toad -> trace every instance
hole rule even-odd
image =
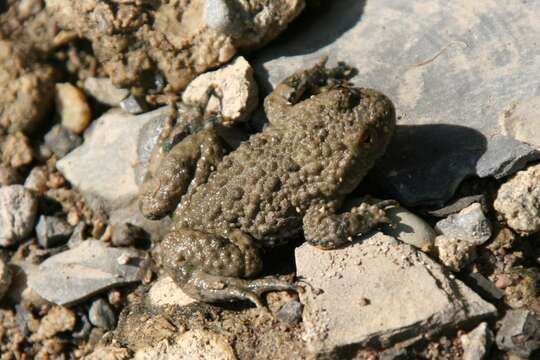
[[[139,203],[142,213],[148,218],[157,219],[173,213],[173,225],[161,244],[161,254],[164,269],[189,296],[206,302],[246,300],[262,307],[260,296],[266,291],[295,290],[295,286],[275,277],[255,278],[264,265],[261,256],[265,248],[276,246],[302,233],[308,243],[323,249],[332,249],[348,245],[355,237],[368,231],[378,224],[387,221],[384,210],[394,201],[367,201],[344,212],[342,206],[345,198],[357,187],[368,171],[385,151],[395,127],[395,112],[391,101],[384,95],[374,90],[354,87],[347,81],[352,69],[342,64],[335,68],[327,68],[322,61],[312,68],[292,75],[279,84],[263,103],[270,126],[253,136],[225,156],[212,122],[191,134],[180,136],[175,131],[157,147],[160,155],[154,158],[141,189]]]

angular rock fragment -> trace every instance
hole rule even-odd
[[[255,108],[258,100],[257,87],[251,66],[243,57],[238,57],[229,64],[215,71],[205,73],[199,76],[189,83],[182,95],[182,101],[187,104],[194,105],[198,104],[204,106],[206,112],[218,114],[222,116],[224,125],[230,125],[246,120]]]
[[[63,244],[67,242],[73,231],[73,228],[63,219],[58,217],[42,215],[40,218],[36,227],[36,234],[40,245],[45,248],[55,247]]]
[[[489,354],[490,348],[493,344],[494,340],[494,335],[486,322],[482,323],[470,332],[460,337],[463,349],[463,360],[481,360],[486,359]]]
[[[503,215],[509,227],[522,234],[529,235],[540,231],[540,164],[536,164],[518,173],[499,188],[494,204],[494,208]]]
[[[112,83],[112,81],[108,78],[102,78],[88,77],[84,82],[84,90],[90,95],[98,101],[104,104],[114,107],[120,106],[120,102],[129,96],[129,90],[125,89],[116,88]]]
[[[44,298],[59,305],[70,305],[81,301],[95,294],[112,287],[124,285],[142,280],[147,263],[140,252],[132,249],[107,247],[103,242],[96,240],[87,240],[82,242],[77,246],[69,250],[60,253],[49,258],[39,265],[39,271],[30,272],[28,281],[31,288]],[[119,261],[125,257],[128,261]]]
[[[57,124],[46,134],[44,138],[46,147],[49,149],[60,158],[64,157],[66,155],[75,148],[81,145],[82,139],[76,134],[62,125]]]
[[[533,313],[527,310],[522,309],[518,310],[509,310],[503,319],[501,326],[496,335],[496,342],[499,349],[504,350],[522,357],[527,358],[531,355],[531,353],[540,347],[540,322]]]
[[[93,325],[106,330],[112,330],[116,324],[116,316],[110,305],[104,300],[100,298],[93,302],[90,308],[88,317],[90,321]]]
[[[260,47],[278,35],[304,8],[304,0],[260,0],[250,1],[198,0],[192,1],[164,0],[154,1],[151,6],[138,2],[117,2],[113,4],[103,0],[46,0],[47,6],[64,29],[74,30],[91,41],[97,57],[116,86],[125,87],[135,86],[153,89],[158,77],[164,77],[168,83],[168,90],[175,92],[183,89],[197,75],[227,62],[239,51],[245,51]]]
[[[443,264],[454,272],[458,272],[462,270],[476,258],[476,250],[475,246],[469,242],[442,235],[435,238],[435,246],[437,250],[437,254],[439,259]]]
[[[481,206],[479,203],[475,203],[460,211],[458,214],[452,214],[445,219],[441,220],[435,225],[435,229],[437,230],[445,236],[469,242],[473,245],[481,245],[490,239],[492,233],[491,228],[491,224],[484,214]]]
[[[328,353],[345,346],[366,344],[387,346],[394,342],[413,338],[466,324],[472,324],[497,313],[495,307],[485,301],[459,281],[448,277],[446,272],[426,255],[412,247],[398,242],[393,238],[377,233],[344,249],[323,251],[306,244],[296,249],[297,274],[310,284],[300,296],[304,309],[305,339],[310,350],[320,353]]]
[[[4,186],[0,188],[0,246],[11,246],[26,238],[33,229],[37,212],[37,201],[35,197],[31,192],[20,185],[13,185],[9,186]]]

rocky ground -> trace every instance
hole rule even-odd
[[[330,3],[297,0],[201,1],[8,0],[0,4],[0,168],[0,359],[532,359],[540,356],[540,145],[539,139],[540,95],[537,81],[540,58],[538,45],[540,5],[534,2],[516,2],[501,7],[495,0],[459,1],[340,0]],[[357,84],[382,90],[396,103],[399,128],[384,158],[351,196],[350,203],[365,194],[399,200],[401,205],[388,210],[391,222],[344,249],[321,251],[298,240],[265,253],[265,273],[302,284],[301,293],[275,292],[266,294],[267,312],[243,303],[210,305],[188,298],[161,269],[159,243],[171,220],[149,221],[140,214],[135,200],[154,145],[168,120],[177,115],[177,103],[218,113],[227,125],[220,134],[230,151],[266,123],[260,102],[273,86],[291,72],[311,65],[323,56],[348,62],[358,68]]]

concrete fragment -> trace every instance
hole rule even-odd
[[[82,143],[82,139],[76,134],[70,130],[59,124],[57,124],[46,134],[44,139],[46,147],[49,149],[60,158],[64,157],[66,155],[71,151]]]
[[[36,228],[36,234],[40,245],[45,248],[49,248],[59,246],[67,242],[73,231],[73,228],[63,219],[58,217],[41,215]]]
[[[91,120],[91,111],[84,93],[77,87],[69,83],[61,83],[56,84],[55,99],[57,111],[60,115],[61,121],[63,126],[76,134],[82,134],[89,125]]]
[[[12,272],[8,265],[1,259],[0,260],[0,301],[2,300],[4,296],[7,292],[11,284],[12,278]]]
[[[530,310],[519,309],[521,310],[509,310],[506,314],[502,321],[501,326],[496,335],[496,342],[499,349],[512,353],[525,358],[529,357],[531,353],[540,347],[540,322]]]
[[[91,323],[95,326],[106,330],[110,330],[114,328],[116,324],[116,316],[110,305],[104,300],[100,298],[94,301],[90,307],[89,313],[88,317]]]
[[[147,263],[140,252],[132,249],[111,248],[97,240],[86,240],[79,245],[69,250],[62,252],[47,259],[39,265],[39,271],[30,273],[28,281],[31,288],[44,298],[59,305],[70,305],[81,301],[93,295],[112,287],[124,285],[142,280]],[[118,260],[121,256],[126,256],[130,259],[124,264],[120,264]]]
[[[473,323],[497,313],[495,307],[483,300],[459,281],[448,277],[442,267],[434,262],[425,254],[406,244],[402,244],[390,237],[377,233],[344,249],[323,251],[306,244],[296,249],[297,274],[310,284],[300,296],[304,309],[305,338],[309,349],[319,353],[328,353],[345,346],[353,345],[378,344],[385,347],[394,342],[413,338],[469,323]],[[360,303],[358,299],[368,299],[367,306],[365,301]]]
[[[116,107],[120,106],[120,102],[129,96],[129,90],[115,87],[112,82],[109,78],[104,78],[88,77],[84,82],[83,86],[85,91],[94,98],[101,103],[108,105],[112,107]]]
[[[185,306],[190,304],[196,302],[196,300],[190,297],[182,291],[182,289],[174,282],[172,278],[167,276],[160,279],[154,283],[148,293],[149,300],[151,305],[159,307],[160,306],[170,305]]]
[[[475,246],[469,242],[442,235],[435,238],[435,246],[437,250],[437,254],[440,261],[451,270],[455,272],[459,272],[462,270],[476,258],[476,250]]]
[[[190,360],[194,359],[207,360],[235,360],[237,359],[229,343],[220,335],[204,330],[192,330],[176,336],[172,341],[164,340],[160,342],[151,348],[144,348],[135,352],[134,360]]]
[[[0,246],[9,246],[14,245],[28,236],[32,230],[34,226],[37,210],[37,201],[35,197],[31,192],[20,185],[5,186],[0,188]]]
[[[518,173],[500,187],[494,202],[494,206],[495,210],[503,215],[509,227],[522,234],[529,235],[540,231],[540,164],[538,164]]]
[[[395,0],[367,1],[344,0],[325,3],[323,15],[300,24],[296,31],[288,32],[287,41],[275,42],[256,54],[251,60],[257,75],[268,91],[292,72],[311,66],[323,56],[329,56],[329,65],[344,60],[360,70],[352,82],[360,86],[375,88],[388,95],[395,104],[399,118],[397,132],[385,155],[378,163],[372,174],[378,185],[405,205],[442,203],[450,198],[461,181],[471,175],[500,177],[507,176],[538,156],[534,149],[508,136],[501,135],[500,117],[511,105],[540,95],[536,79],[540,66],[540,47],[536,46],[540,33],[540,22],[532,20],[540,16],[540,2],[514,3],[503,8],[497,0],[468,1],[425,0],[420,3]]]
[[[436,234],[432,227],[422,219],[411,212],[401,207],[394,207],[386,210],[386,214],[390,221],[390,224],[384,224],[381,229],[383,233],[425,251],[430,250],[433,246]]]
[[[435,224],[435,229],[445,236],[469,242],[474,245],[481,245],[488,241],[492,235],[491,224],[484,214],[481,206],[478,202],[473,204],[462,210],[457,214],[453,214]]]
[[[227,125],[232,125],[238,122],[245,121],[251,114],[257,105],[258,100],[257,87],[251,66],[243,57],[238,57],[229,64],[215,71],[205,73],[200,75],[191,82],[182,94],[182,99],[184,103],[192,105],[200,104],[205,107],[205,110],[210,113],[220,114],[224,119],[223,123]]]
[[[494,341],[494,335],[486,322],[483,322],[470,332],[460,337],[463,349],[463,360],[484,360],[489,354],[490,349]]]

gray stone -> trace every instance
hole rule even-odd
[[[101,103],[108,105],[112,107],[116,107],[120,106],[121,101],[129,96],[129,90],[125,89],[118,88],[114,86],[109,78],[102,78],[88,77],[84,82],[83,86],[85,91],[94,98]]]
[[[442,235],[436,237],[435,242],[435,246],[437,251],[437,255],[440,261],[453,272],[460,272],[476,258],[476,247],[469,242]]]
[[[132,246],[139,242],[148,238],[148,234],[141,228],[137,226],[133,225],[129,223],[123,223],[119,224],[114,224],[112,230],[112,236],[111,241],[114,246],[121,247],[127,247]]]
[[[133,95],[130,95],[130,96],[126,98],[120,102],[120,107],[125,111],[132,114],[139,114],[145,112],[147,109],[147,105],[144,101],[144,100]]]
[[[280,308],[276,314],[277,319],[283,322],[292,324],[293,323],[297,323],[302,320],[302,316],[303,306],[300,302],[296,301],[289,301]]]
[[[296,249],[297,274],[310,284],[300,296],[304,309],[303,317],[305,329],[304,337],[310,350],[321,353],[327,353],[344,346],[374,344],[386,347],[395,342],[435,333],[448,328],[455,328],[465,324],[473,324],[496,313],[495,307],[482,299],[458,280],[447,276],[443,268],[417,249],[387,236],[378,233],[342,249],[324,251],[306,244]]]
[[[482,360],[486,358],[492,345],[494,340],[494,335],[486,322],[483,322],[473,330],[466,334],[461,336],[460,339],[463,349],[463,360]]]
[[[73,231],[73,229],[69,223],[60,217],[42,215],[40,218],[36,227],[36,234],[40,245],[45,248],[50,248],[62,245],[66,243],[70,237]]]
[[[435,229],[445,236],[469,242],[474,245],[481,245],[488,241],[492,235],[491,224],[484,214],[481,206],[479,203],[475,203],[455,214],[451,215],[435,224]]]
[[[540,231],[540,165],[534,165],[523,171],[521,171],[499,188],[494,204],[494,209],[502,215],[510,228],[524,235],[529,235]]]
[[[540,96],[536,96],[512,104],[503,115],[501,121],[505,134],[530,145],[536,149],[540,149],[540,139],[538,135],[540,132]]]
[[[108,302],[100,298],[93,302],[89,310],[89,314],[88,316],[91,323],[95,326],[106,330],[110,330],[114,328],[116,324],[116,316],[114,312]]]
[[[96,240],[86,240],[76,247],[53,256],[41,263],[38,270],[30,272],[28,281],[31,288],[44,298],[59,305],[72,305],[109,288],[120,286],[140,281],[144,275],[147,266],[147,262],[140,252],[132,249],[107,247],[103,242]]]
[[[387,216],[390,220],[390,224],[384,224],[381,229],[383,233],[425,251],[430,250],[433,246],[436,234],[432,227],[422,219],[411,212],[401,207],[394,207],[386,210]]]
[[[163,107],[154,111],[137,116],[132,115],[117,109],[112,109],[95,121],[85,134],[84,144],[57,162],[57,167],[71,184],[80,190],[84,195],[97,197],[103,200],[106,209],[110,211],[124,207],[136,199],[138,192],[138,186],[135,180],[135,172],[134,168],[137,163],[137,142],[139,134],[144,125],[156,119],[169,116],[171,107]]]
[[[37,210],[37,201],[34,195],[28,190],[21,185],[12,185],[0,187],[0,246],[9,246],[14,245],[23,240],[30,234],[34,226]]]
[[[0,301],[2,300],[4,296],[7,292],[11,284],[12,278],[12,274],[11,270],[7,264],[0,258]]]
[[[75,226],[71,235],[67,243],[68,247],[73,248],[77,246],[83,241],[85,240],[86,223],[82,222],[80,222]]]
[[[530,310],[519,309],[521,310],[509,310],[506,314],[502,321],[501,326],[496,335],[496,342],[499,349],[527,358],[531,355],[531,353],[540,347],[540,322]]]
[[[45,136],[45,145],[55,154],[60,158],[64,157],[66,155],[75,148],[79,146],[82,142],[81,137],[64,127],[60,124],[56,124]]]
[[[497,0],[468,1],[427,0],[420,2],[393,0],[369,1],[344,0],[325,3],[328,9],[319,15],[293,24],[284,41],[277,41],[256,54],[252,64],[267,91],[292,72],[312,65],[323,56],[328,56],[330,65],[338,61],[348,61],[360,71],[352,81],[360,86],[379,89],[393,100],[399,117],[396,135],[386,154],[373,173],[377,182],[405,205],[441,203],[449,199],[463,178],[473,175],[501,177],[519,169],[527,161],[538,158],[538,154],[531,148],[502,135],[503,131],[499,119],[512,104],[540,95],[537,79],[540,66],[540,48],[536,45],[540,34],[540,2],[513,2],[502,7]]]

